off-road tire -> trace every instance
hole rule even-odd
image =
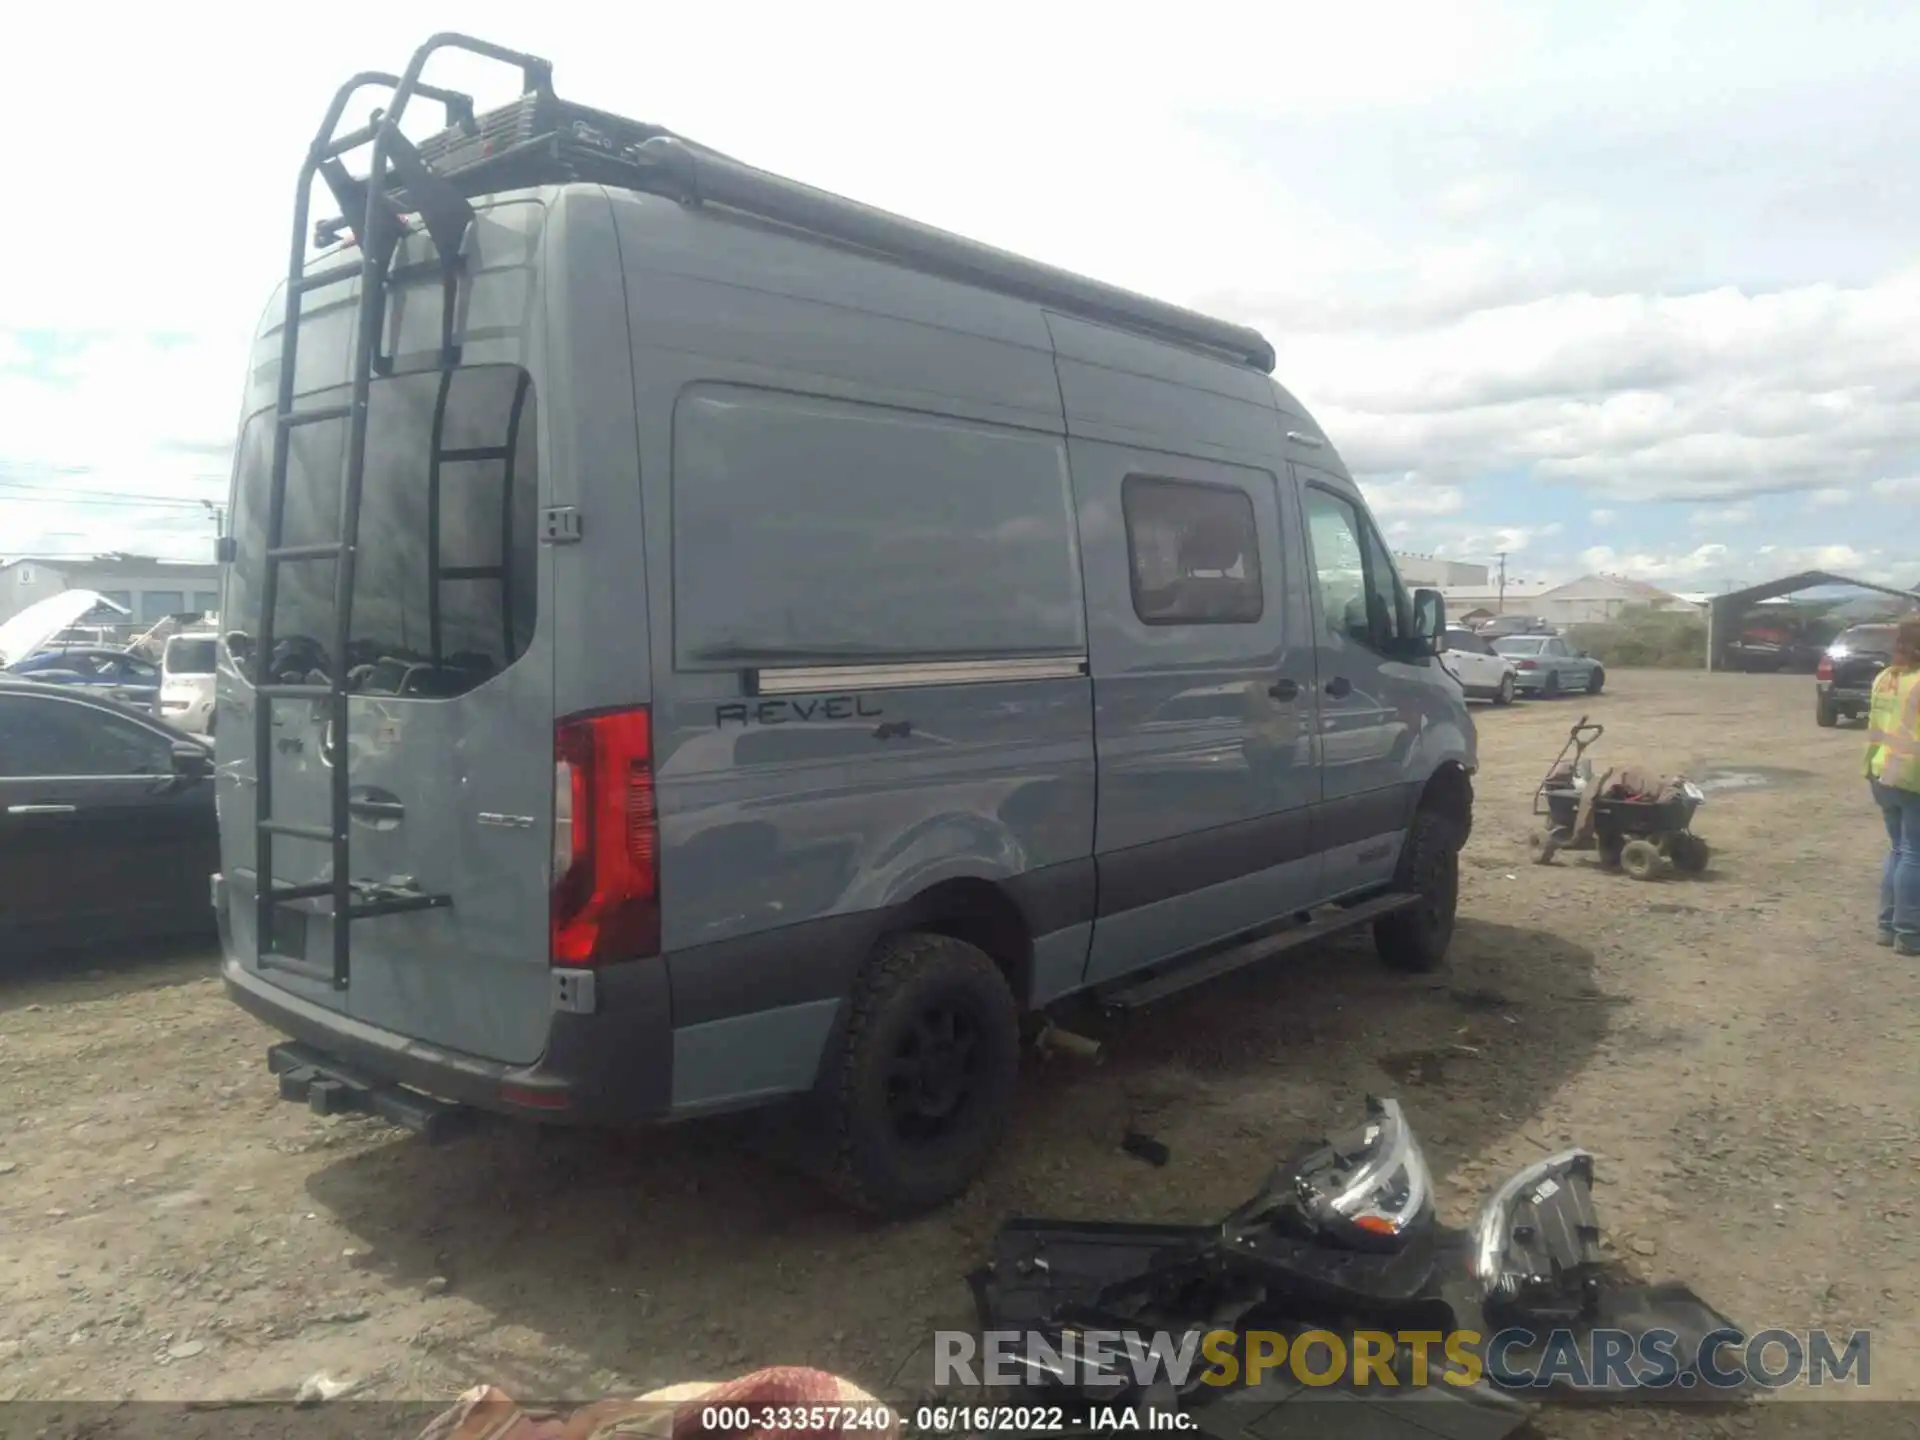
[[[1421,903],[1377,920],[1372,927],[1377,954],[1388,967],[1410,973],[1429,973],[1443,968],[1455,926],[1458,906],[1460,830],[1454,822],[1436,811],[1423,809],[1415,813],[1404,848],[1394,889],[1419,891]]]
[[[821,1138],[829,1150],[819,1178],[846,1203],[886,1218],[900,1218],[926,1211],[961,1193],[977,1174],[1000,1139],[1013,1106],[1020,1046],[1018,1009],[1004,977],[987,954],[959,940],[935,934],[909,933],[882,940],[857,981],[839,1048],[824,1068],[820,1097],[825,1103]],[[909,1027],[935,1001],[963,1007],[973,1018],[982,1061],[977,1082],[952,1133],[917,1148],[900,1138],[888,1115],[886,1071]]]

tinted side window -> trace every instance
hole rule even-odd
[[[1234,487],[1134,476],[1123,482],[1123,509],[1127,534],[1133,603],[1138,617],[1146,624],[1252,623],[1263,614],[1263,594],[1255,514],[1250,497]]]
[[[171,771],[171,745],[166,739],[130,721],[93,708],[56,699],[0,695],[0,775],[19,777],[164,775]]]
[[[1346,499],[1311,485],[1303,491],[1315,576],[1325,625],[1332,633],[1377,650],[1385,649],[1409,631],[1403,596],[1383,546],[1359,509]]]

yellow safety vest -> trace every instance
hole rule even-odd
[[[1869,715],[1865,774],[1886,786],[1920,793],[1920,670],[1896,671],[1890,668],[1880,672],[1873,685]]]

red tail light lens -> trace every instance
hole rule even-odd
[[[572,966],[657,954],[660,936],[657,819],[651,757],[650,711],[639,708],[562,719],[555,728],[554,856],[550,907],[552,964]]]
[[[1833,664],[1831,656],[1823,655],[1819,661],[1816,672],[1816,679],[1822,681],[1831,681],[1833,677]]]
[[[1531,671],[1538,668],[1537,662],[1529,659],[1523,659],[1517,662],[1517,669],[1525,671]]]

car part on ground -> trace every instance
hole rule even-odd
[[[989,1264],[969,1277],[981,1331],[1042,1339],[1017,1357],[1021,1394],[1062,1404],[1070,1417],[1094,1406],[1185,1412],[1184,1422],[1159,1425],[1226,1437],[1327,1434],[1328,1404],[1381,1406],[1364,1417],[1341,1413],[1361,1433],[1426,1433],[1498,1438],[1524,1426],[1530,1414],[1519,1398],[1564,1394],[1572,1387],[1557,1368],[1524,1363],[1565,1338],[1589,1355],[1596,1328],[1624,1331],[1635,1343],[1664,1329],[1683,1338],[1670,1367],[1583,1377],[1577,1388],[1616,1399],[1734,1399],[1744,1392],[1747,1377],[1724,1351],[1715,1359],[1721,1385],[1699,1387],[1694,1362],[1718,1344],[1741,1346],[1745,1334],[1684,1286],[1624,1284],[1603,1262],[1591,1154],[1574,1148],[1522,1168],[1489,1194],[1470,1233],[1445,1232],[1423,1202],[1393,1237],[1353,1230],[1351,1204],[1325,1224],[1331,1175],[1369,1177],[1401,1172],[1424,1192],[1431,1180],[1411,1128],[1396,1102],[1368,1100],[1368,1121],[1281,1166],[1257,1195],[1213,1226],[1012,1219],[1000,1228]],[[1240,1355],[1253,1332],[1280,1333],[1291,1343],[1313,1332],[1354,1333],[1365,1329],[1395,1336],[1421,1329],[1451,1337],[1472,1331],[1481,1372],[1472,1385],[1433,1377],[1402,1341],[1386,1359],[1394,1385],[1355,1383],[1348,1374],[1312,1388],[1275,1376],[1253,1381],[1194,1363],[1175,1371],[1153,1339],[1232,1331]],[[1118,1336],[1118,1350],[1105,1356],[1075,1342],[1094,1332]]]

